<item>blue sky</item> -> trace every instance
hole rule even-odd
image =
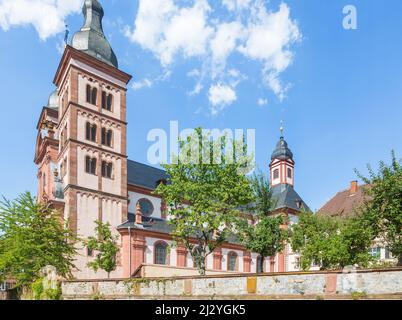
[[[402,2],[398,0],[312,0],[262,1],[265,12],[241,7],[240,3],[250,1],[251,5],[256,5],[254,0],[239,0],[239,6],[230,9],[230,0],[209,1],[210,8],[203,7],[208,0],[174,0],[174,8],[166,8],[167,14],[157,33],[170,29],[173,35],[153,43],[149,41],[149,30],[139,24],[141,16],[138,0],[102,0],[105,11],[104,30],[118,57],[121,69],[134,76],[128,92],[128,154],[130,159],[147,163],[147,151],[151,144],[146,138],[150,129],[161,128],[168,132],[170,121],[178,120],[180,129],[201,126],[205,128],[256,129],[256,162],[262,170],[267,171],[271,153],[279,137],[279,123],[283,118],[286,129],[285,136],[295,156],[296,165],[295,178],[296,189],[312,209],[317,209],[337,192],[348,187],[349,182],[356,178],[352,169],[356,168],[365,173],[366,163],[376,164],[380,160],[389,160],[392,148],[402,158],[402,18]],[[0,193],[11,199],[26,189],[36,193],[36,169],[33,162],[37,123],[40,112],[53,88],[52,80],[61,56],[60,50],[63,38],[63,21],[68,22],[71,35],[81,27],[83,17],[78,11],[82,4],[70,0],[66,6],[27,9],[23,0],[0,0],[0,82],[2,101],[1,109],[0,144],[2,152],[0,159]],[[245,33],[223,62],[212,57],[221,48],[211,51],[212,42],[208,40],[221,24],[239,22]],[[268,22],[275,17],[279,19],[279,29],[272,33],[273,38],[283,42],[278,51],[270,55],[269,42],[250,42],[253,35],[250,25],[255,22],[255,13],[264,13]],[[174,27],[171,16],[177,17],[184,12],[193,13],[191,17],[203,19],[202,32],[196,32],[192,28]],[[358,30],[345,30],[342,25],[343,7],[351,3],[357,8]],[[267,80],[272,74],[282,84],[279,88]],[[41,14],[53,13],[53,20],[41,19]],[[203,88],[196,94],[191,94],[198,82]],[[228,89],[214,94],[213,87]],[[284,5],[289,10],[289,16],[283,11]],[[289,53],[291,61],[285,61]]]

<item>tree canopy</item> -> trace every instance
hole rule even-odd
[[[111,225],[108,223],[105,224],[101,221],[97,220],[95,229],[95,236],[88,238],[87,244],[87,248],[95,253],[95,259],[88,263],[88,267],[92,268],[96,272],[100,269],[106,271],[109,277],[110,273],[116,269],[117,265],[116,257],[119,250],[117,243],[117,236],[113,236],[111,229]]]
[[[168,183],[159,185],[155,192],[163,198],[168,208],[169,223],[172,228],[172,233],[176,245],[181,244],[185,246],[191,255],[200,273],[205,275],[205,258],[229,239],[230,235],[236,232],[234,223],[241,213],[241,208],[252,201],[252,191],[246,174],[250,165],[250,157],[244,155],[245,146],[242,141],[232,141],[223,137],[217,141],[211,141],[210,136],[198,128],[193,134],[180,141],[180,153],[171,164],[163,165],[169,177]]]
[[[74,234],[70,229],[67,223],[63,222],[62,218],[59,212],[52,209],[48,203],[40,203],[28,192],[20,195],[17,199],[11,201],[6,199],[0,202],[0,278],[6,279],[10,278],[16,280],[18,287],[28,286],[36,280],[41,277],[41,269],[49,265],[55,267],[59,275],[66,277],[71,276],[71,271],[74,266],[75,244],[77,240]]]
[[[264,261],[265,257],[272,256],[283,250],[287,236],[287,231],[282,228],[283,220],[282,216],[273,217],[271,215],[275,205],[275,202],[272,198],[269,179],[264,176],[263,174],[259,173],[250,178],[250,182],[253,192],[253,203],[249,206],[249,210],[252,214],[251,224],[247,219],[240,220],[239,237],[240,241],[247,249],[260,255],[261,256],[259,269],[264,273]]]
[[[366,190],[367,199],[361,210],[360,215],[365,224],[372,229],[376,237],[379,237],[389,248],[392,255],[398,259],[398,265],[402,266],[402,162],[397,160],[394,152],[392,151],[391,164],[387,165],[384,161],[380,161],[378,171],[374,171],[370,165],[368,165],[369,174],[367,178],[358,172],[358,176],[369,186]]]

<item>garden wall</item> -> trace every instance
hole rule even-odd
[[[209,276],[195,276],[164,278],[137,278],[129,279],[66,281],[62,283],[63,299],[70,299],[303,299],[388,298],[402,299],[402,268],[379,270],[351,270],[328,272],[309,272],[258,274],[248,274]]]

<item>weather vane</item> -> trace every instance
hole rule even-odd
[[[65,26],[66,30],[65,31],[65,35],[64,40],[66,46],[68,43],[68,41],[69,31],[67,23]]]
[[[284,123],[282,119],[280,123],[281,123],[280,131],[281,133],[281,137],[283,137],[284,129],[284,124],[283,126]]]

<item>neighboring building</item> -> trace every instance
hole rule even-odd
[[[131,76],[118,69],[118,61],[102,30],[103,8],[97,0],[86,0],[83,9],[85,21],[81,30],[74,35],[71,46],[67,45],[54,78],[57,90],[51,95],[47,106],[43,108],[37,127],[38,133],[35,154],[35,162],[38,167],[38,199],[47,200],[64,214],[64,218],[70,220],[72,229],[82,238],[93,237],[96,219],[112,225],[114,234],[119,237],[121,248],[118,260],[118,267],[110,276],[116,278],[128,277],[136,273],[142,274],[140,268],[145,265],[160,266],[160,275],[177,274],[187,274],[194,271],[190,254],[182,247],[167,250],[172,241],[166,214],[166,207],[160,198],[151,193],[159,183],[166,181],[167,177],[164,171],[127,159],[126,90]],[[270,171],[274,198],[277,200],[275,214],[283,214],[291,224],[296,222],[299,213],[308,207],[294,189],[294,166],[293,155],[282,135],[271,158]],[[227,243],[208,257],[207,268],[216,272],[256,272],[258,255],[247,251],[237,243]],[[74,273],[75,278],[107,278],[107,273],[100,271],[94,273],[86,264],[94,258],[92,253],[79,244]],[[288,245],[285,252],[266,260],[266,270],[274,272],[295,270],[295,258]]]
[[[319,215],[326,215],[332,217],[337,217],[346,218],[355,216],[358,212],[358,211],[367,199],[367,195],[365,193],[365,189],[369,187],[367,185],[359,186],[357,181],[352,181],[350,185],[349,189],[344,190],[339,192],[324,205],[318,212]],[[376,240],[375,243],[369,252],[373,255],[372,256],[379,260],[384,261],[390,262],[394,260],[389,250],[380,240]]]

